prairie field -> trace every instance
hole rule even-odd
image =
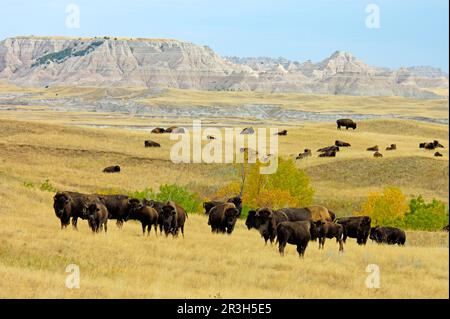
[[[191,125],[187,119],[144,118],[96,113],[75,113],[25,109],[0,112],[0,298],[449,298],[449,259],[448,232],[407,231],[406,247],[379,245],[370,242],[364,247],[358,246],[353,238],[347,240],[344,253],[338,253],[338,244],[328,239],[324,251],[318,251],[318,242],[310,242],[304,259],[299,259],[295,246],[288,245],[285,257],[280,257],[276,245],[266,245],[256,230],[248,230],[240,219],[232,236],[211,234],[205,214],[190,214],[186,223],[185,238],[166,238],[153,233],[148,237],[142,237],[140,224],[130,220],[119,230],[113,221],[108,222],[108,233],[93,235],[85,221],[80,221],[78,232],[68,228],[62,231],[52,207],[54,193],[40,187],[46,180],[57,189],[90,193],[104,190],[131,191],[173,183],[185,186],[205,198],[211,198],[218,188],[236,179],[233,166],[221,164],[174,164],[168,156],[173,143],[166,134],[150,134],[148,130],[132,130],[119,128],[126,125],[149,126]],[[278,155],[293,158],[305,148],[313,149],[313,157],[296,161],[298,167],[305,170],[315,191],[314,203],[326,206],[341,216],[353,214],[370,191],[378,191],[389,185],[398,186],[408,196],[423,194],[426,199],[436,198],[448,203],[448,126],[408,120],[358,120],[358,130],[336,130],[335,122],[272,123],[268,125],[288,130],[288,136],[278,136]],[[336,158],[318,158],[315,149],[333,144],[336,139],[348,141],[352,146],[339,152]],[[69,289],[65,287],[66,268],[70,263],[80,266],[80,289]],[[369,264],[378,265],[380,272],[380,288],[368,289],[365,283],[369,273],[365,271]],[[418,148],[419,143],[437,139],[446,147],[440,150],[442,158],[433,157],[434,152]],[[110,165],[121,165],[120,174],[104,174],[101,169]],[[365,148],[379,144],[383,158],[375,158]],[[218,119],[207,126],[242,125],[226,119]],[[143,141],[149,138],[161,144],[161,148],[144,148]],[[383,149],[394,142],[398,150],[388,152]],[[91,124],[108,125],[108,128],[91,128]]]

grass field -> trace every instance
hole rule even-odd
[[[449,267],[448,232],[407,232],[406,247],[379,246],[369,242],[366,247],[358,247],[353,239],[348,240],[343,254],[338,254],[338,244],[328,239],[324,251],[318,251],[316,242],[310,243],[303,261],[299,259],[294,246],[288,246],[286,257],[280,257],[275,246],[265,246],[257,231],[248,231],[240,219],[232,236],[211,234],[204,215],[190,214],[186,226],[186,237],[176,239],[151,236],[143,239],[138,223],[128,222],[121,231],[110,221],[108,235],[92,235],[85,222],[81,222],[78,232],[68,229],[61,231],[52,208],[52,192],[41,190],[39,186],[47,179],[55,188],[88,192],[109,189],[128,191],[155,188],[164,183],[177,183],[206,196],[211,196],[219,186],[234,180],[232,166],[216,164],[173,164],[168,155],[172,144],[167,135],[157,135],[142,131],[86,128],[72,125],[92,123],[159,125],[169,123],[167,119],[135,119],[121,115],[104,117],[100,114],[68,114],[60,112],[1,111],[0,119],[0,297],[54,298],[141,298],[444,298],[449,298]],[[334,123],[301,123],[280,128],[288,128],[288,137],[279,136],[279,155],[293,157],[305,148],[317,148],[330,145],[337,139],[348,141],[353,147],[340,151],[336,158],[318,158],[316,153],[310,158],[297,162],[298,167],[305,169],[315,190],[314,203],[328,206],[339,215],[351,215],[370,191],[380,190],[387,185],[399,186],[407,196],[421,194],[448,202],[448,126],[401,120],[370,120],[360,122],[356,131],[337,131]],[[81,275],[81,289],[65,288],[66,268],[69,264],[79,264]],[[368,264],[376,264],[380,267],[381,288],[369,290],[365,284]],[[418,148],[418,143],[438,139],[444,146],[442,159],[433,157],[433,152]],[[374,159],[365,149],[376,144],[381,147],[384,158]],[[121,174],[102,174],[102,168],[116,164],[121,165]],[[143,142],[147,138],[161,143],[161,149],[144,149]],[[390,143],[397,143],[398,150],[390,152],[383,151]]]

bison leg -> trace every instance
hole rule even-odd
[[[322,238],[321,239],[321,248],[324,249],[325,237],[324,237]]]
[[[339,251],[342,252],[343,252],[344,249],[342,240],[340,239],[338,240],[339,244]]]
[[[105,235],[107,232],[107,219],[104,223],[104,225]]]
[[[142,223],[142,226],[143,236],[145,236],[146,226],[148,226],[144,223]]]
[[[72,220],[72,225],[74,230],[78,230],[77,227],[77,219],[78,219],[77,217],[73,217]]]
[[[299,244],[298,246],[297,244],[297,252],[299,253],[299,257],[302,258],[304,258],[304,254],[306,247],[307,246],[303,244]]]
[[[181,228],[182,237],[184,238],[184,225],[183,225],[179,228]]]
[[[157,237],[157,226],[159,225],[155,224],[154,225],[155,236]]]
[[[279,252],[281,256],[284,256],[284,251],[286,244],[286,242],[281,242],[280,240],[279,245]]]
[[[116,221],[117,228],[118,227],[120,229],[122,229],[123,225],[123,220],[119,219]]]

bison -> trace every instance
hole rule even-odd
[[[255,131],[254,130],[252,127],[246,127],[248,128],[244,128],[241,132],[240,134],[254,134]]]
[[[77,222],[78,218],[87,219],[85,212],[86,212],[89,203],[97,199],[97,196],[78,193],[76,192],[62,191],[64,192],[57,192],[54,196],[54,201],[53,208],[54,206],[55,215],[60,219],[61,225],[61,229],[65,228],[70,222],[71,217],[72,219],[72,225],[74,229],[77,229]]]
[[[342,252],[343,250],[343,243],[342,239],[344,231],[344,227],[342,225],[331,222],[318,221],[314,224],[316,224],[318,234],[319,242],[319,249],[324,248],[325,240],[326,238],[333,239],[331,238],[336,238],[336,242],[340,243],[339,244],[339,251]]]
[[[334,145],[326,147],[316,150],[318,151],[316,152],[327,152],[334,151],[336,152],[340,150],[338,146]]]
[[[108,211],[106,207],[100,200],[96,199],[88,205],[87,210],[83,213],[88,221],[89,225],[94,233],[97,233],[104,228],[105,234],[107,231]]]
[[[154,208],[149,205],[143,203],[138,199],[133,198],[128,201],[129,205],[129,209],[125,219],[127,222],[129,219],[138,220],[141,222],[143,234],[144,235],[147,228],[147,235],[150,235],[152,224],[154,227],[156,235],[157,234],[158,216],[159,218],[158,212]]]
[[[164,128],[158,127],[155,128],[150,132],[156,134],[161,134],[166,132]]]
[[[165,128],[165,133],[171,133],[175,130],[179,128],[176,126],[172,126],[170,127],[166,129]]]
[[[213,207],[209,213],[208,223],[211,227],[211,231],[214,232],[219,233],[219,232],[231,234],[234,228],[237,219],[239,215],[239,211],[233,203],[228,202]]]
[[[406,240],[406,236],[404,231],[398,228],[392,227],[383,227],[377,226],[370,229],[370,239],[378,243],[378,244],[385,243],[392,245],[398,244],[403,246]]]
[[[303,258],[306,249],[309,241],[317,238],[317,231],[315,226],[313,222],[309,221],[297,221],[293,222],[289,221],[284,221],[279,223],[277,227],[277,240],[279,244],[279,252],[281,256],[284,256],[284,250],[287,243],[297,246],[297,252],[299,253],[299,257]]]
[[[287,130],[283,130],[281,131],[274,134],[275,135],[286,136],[287,134]]]
[[[162,208],[162,217],[163,227],[166,237],[170,234],[177,238],[180,229],[183,237],[184,237],[184,225],[187,217],[187,213],[181,206],[176,203],[172,201],[168,201]]]
[[[442,153],[439,152],[435,152],[434,155],[436,157],[442,157],[443,156]]]
[[[339,119],[336,121],[337,125],[337,129],[341,129],[341,126],[346,128],[348,131],[348,128],[356,129],[357,125],[353,120],[349,119]]]
[[[117,173],[121,171],[121,169],[119,165],[114,165],[116,166],[110,166],[103,169],[103,172],[106,173]]]
[[[276,230],[279,223],[283,221],[289,221],[288,216],[284,212],[280,210],[276,211],[273,211],[269,208],[260,208],[255,212],[254,219],[254,228],[258,229],[261,235],[264,239],[266,245],[269,239],[272,244],[277,235]]]
[[[336,151],[332,150],[334,151],[327,151],[320,154],[319,153],[319,157],[336,157]]]
[[[367,151],[372,151],[376,152],[380,150],[379,149],[378,145],[375,145],[375,146],[367,148]]]
[[[205,214],[208,214],[213,207],[222,204],[226,203],[222,201],[209,201],[203,203],[203,207],[205,210]],[[236,207],[239,211],[239,217],[242,211],[242,200],[240,196],[234,196],[236,197],[229,198],[227,201],[227,202],[235,204]]]
[[[370,232],[371,218],[368,216],[358,216],[354,217],[344,217],[336,219],[336,223],[340,224],[344,227],[343,240],[345,244],[347,237],[356,238],[359,245],[365,245]]]
[[[304,149],[304,152],[303,153],[299,153],[297,157],[295,158],[297,159],[301,159],[312,156],[312,153],[310,149]]]
[[[206,138],[209,140],[214,140],[217,139],[213,136],[209,135],[208,134]]]
[[[391,144],[390,146],[386,147],[387,152],[388,151],[392,150],[396,150],[397,149],[396,144]]]
[[[158,214],[158,220],[159,230],[162,235],[163,229],[163,208],[165,204],[162,202],[152,200],[148,200],[144,199],[143,202],[144,205],[147,205],[155,209]]]
[[[335,142],[335,146],[340,147],[350,147],[351,145],[352,144],[343,141],[337,140]]]
[[[106,207],[108,211],[108,219],[116,219],[117,221],[116,223],[119,228],[122,228],[124,220],[128,210],[128,196],[124,195],[96,195],[99,199]]]
[[[158,143],[150,140],[145,140],[144,142],[144,146],[147,147],[159,147],[162,146]]]
[[[383,156],[380,152],[376,151],[377,152],[374,152],[373,156],[376,158],[382,158]]]
[[[438,140],[434,140],[433,143],[433,144],[435,147],[436,148],[443,148],[445,147],[441,144],[440,144]]]

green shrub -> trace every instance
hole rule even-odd
[[[40,189],[41,191],[56,192],[57,190],[49,181],[49,179],[47,179],[40,185]]]
[[[440,230],[449,223],[449,215],[448,206],[444,202],[434,199],[427,204],[421,195],[416,198],[411,199],[409,203],[409,210],[406,214],[402,224],[405,228],[409,229],[426,230]]]
[[[26,181],[24,183],[23,181],[23,186],[27,188],[34,188],[34,184],[32,182]]]

